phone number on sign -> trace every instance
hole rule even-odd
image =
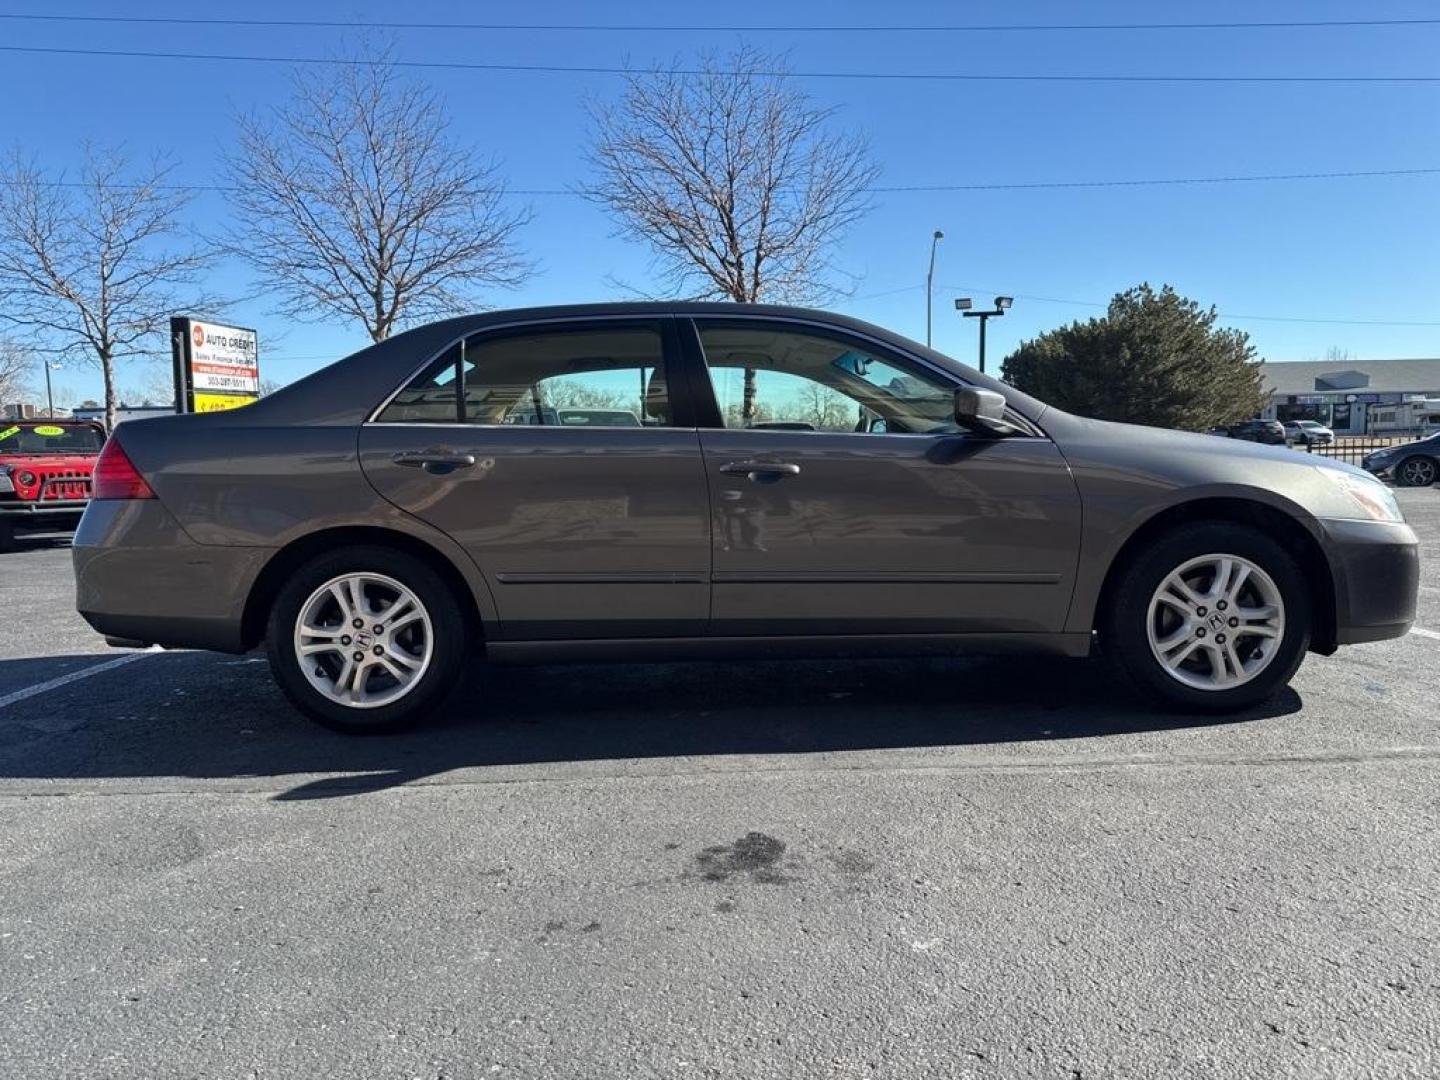
[[[256,379],[238,376],[209,375],[195,380],[196,389],[231,391],[253,392],[258,388]]]

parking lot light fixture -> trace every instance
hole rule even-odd
[[[996,296],[994,310],[980,311],[971,310],[972,304],[970,298],[957,299],[955,303],[957,310],[961,311],[962,317],[972,317],[980,319],[979,336],[978,366],[981,373],[985,373],[986,331],[989,317],[1001,317],[1013,304],[1013,297]]]
[[[932,343],[932,317],[933,281],[936,250],[939,241],[944,238],[943,231],[936,229],[932,235],[932,239],[926,285],[926,344],[929,348]]]

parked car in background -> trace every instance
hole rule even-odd
[[[1416,487],[1433,485],[1440,477],[1440,431],[1413,442],[1386,447],[1369,454],[1362,460],[1362,466],[1366,471],[1381,477],[1391,477],[1398,486]]]
[[[1279,421],[1256,418],[1227,426],[1227,433],[1231,438],[1273,445],[1289,445],[1289,440],[1285,427]]]
[[[1307,446],[1316,445],[1328,445],[1334,442],[1335,437],[1333,430],[1315,421],[1309,420],[1292,420],[1284,423],[1283,427],[1289,442]]]
[[[1211,713],[1252,707],[1288,682],[1307,652],[1404,635],[1415,615],[1419,546],[1388,488],[1359,469],[1287,450],[1072,416],[907,339],[851,318],[795,308],[679,302],[498,311],[449,320],[393,337],[238,410],[123,424],[107,445],[74,547],[78,611],[112,642],[244,651],[266,641],[273,674],[293,703],[321,723],[348,731],[393,730],[433,712],[479,652],[495,663],[1026,651],[1085,657],[1097,642],[1138,688],[1174,708]],[[540,416],[559,393],[614,403],[581,423],[508,423],[513,415]]]
[[[26,420],[0,420],[0,551],[12,548],[18,532],[70,530],[77,525],[91,494],[92,473],[106,435],[102,424],[65,418],[42,418]]]

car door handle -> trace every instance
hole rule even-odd
[[[719,471],[724,475],[737,476],[744,476],[755,482],[774,482],[785,477],[799,475],[801,470],[799,464],[752,460],[727,463],[721,466]]]
[[[396,452],[392,458],[395,464],[407,467],[418,468],[435,475],[445,475],[457,468],[465,468],[474,466],[476,462],[475,455],[468,453],[454,453],[432,450],[418,450]]]

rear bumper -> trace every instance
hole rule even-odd
[[[1419,546],[1415,532],[1406,524],[1326,519],[1319,522],[1324,534],[1324,544],[1334,583],[1336,603],[1335,644],[1354,644],[1404,636],[1408,632],[1415,617],[1419,578]]]
[[[133,643],[242,652],[244,603],[260,570],[272,553],[270,549],[196,545],[158,500],[91,501],[77,531],[72,548],[79,612],[99,634]]]

